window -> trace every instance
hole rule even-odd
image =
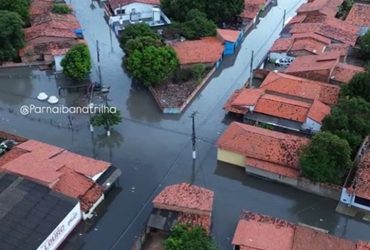
[[[356,202],[354,203],[360,204],[365,206],[370,207],[370,200],[364,198],[358,197],[356,196],[354,201]]]
[[[122,15],[120,14],[124,15],[125,13],[125,9],[119,9],[115,12],[117,12],[117,15]]]

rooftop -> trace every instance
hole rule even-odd
[[[241,250],[261,249],[262,250],[290,250],[292,249],[295,226],[292,224],[280,219],[275,218],[246,211],[244,211],[241,216],[232,241],[232,245],[239,245]]]
[[[270,51],[275,52],[280,52],[299,51],[304,50],[309,52],[313,54],[321,54],[324,50],[326,46],[330,44],[330,40],[320,35],[313,33],[297,33],[290,37],[286,38],[280,38],[275,41]]]
[[[120,8],[118,7],[120,6],[124,7],[123,6],[133,3],[141,3],[154,5],[159,6],[160,4],[160,0],[109,0],[108,2],[110,5],[112,9]]]
[[[320,12],[323,14],[335,17],[336,14],[340,5],[342,4],[344,0],[315,0],[307,3],[303,4],[298,8],[297,13],[300,14],[304,13],[305,14],[312,12]]]
[[[261,84],[260,88],[270,91],[308,99],[312,100],[317,99],[324,103],[328,105],[332,105],[336,104],[338,99],[340,88],[334,85],[321,82],[298,77],[282,73],[276,72],[270,72]]]
[[[370,147],[369,143],[364,147],[364,152],[358,164],[356,173],[355,178],[353,182],[353,188],[355,195],[366,199],[370,200]],[[369,140],[369,137],[366,139]]]
[[[297,225],[295,231],[292,250],[313,250],[311,249],[320,250],[355,250],[355,243],[348,240],[342,239],[320,231],[316,230],[303,226]]]
[[[217,29],[217,34],[225,41],[233,42],[237,42],[238,39],[240,35],[240,31],[236,30],[224,29]]]
[[[174,49],[180,62],[180,64],[184,65],[188,64],[207,63],[216,63],[222,56],[224,48],[223,44],[215,37],[206,37],[199,40],[189,40],[181,42],[177,42],[171,45]]]
[[[300,33],[315,33],[328,38],[334,41],[338,41],[353,46],[356,44],[360,29],[356,26],[344,21],[331,17],[326,16],[314,22],[313,18],[308,19],[307,17],[303,19],[303,21],[299,23],[295,23],[291,25],[289,32],[293,34]]]
[[[180,183],[182,184],[178,184],[165,187],[153,200],[153,206],[156,208],[163,209],[191,214],[202,215],[211,215],[213,205],[214,193],[213,191],[197,186],[185,183]]]
[[[268,167],[274,165],[275,169],[288,168],[296,170],[298,176],[299,165],[298,167],[298,150],[304,145],[309,144],[309,139],[301,137],[264,129],[236,122],[233,122],[220,137],[217,144],[220,149],[226,150],[244,155],[248,161],[248,159],[255,159],[259,161],[259,165],[264,164]]]
[[[240,16],[243,18],[252,19],[254,19],[258,14],[262,7],[266,4],[266,0],[244,0],[244,9]]]
[[[366,27],[370,28],[370,15],[369,17],[370,9],[370,4],[354,3],[349,13],[346,18],[346,22],[350,23],[354,25],[362,27]]]
[[[332,76],[331,76],[333,80],[343,83],[348,83],[352,78],[357,73],[365,71],[365,69],[361,67],[353,65],[341,63],[338,63],[336,67],[334,69]]]
[[[248,111],[248,106],[251,112],[258,113],[293,121],[304,123],[309,118],[321,124],[326,115],[330,114],[330,107],[315,99],[311,100],[301,99],[296,96],[290,96],[286,93],[272,92],[263,88],[257,89],[244,89],[231,97],[225,105],[226,110],[233,112],[233,108],[245,113]]]
[[[46,187],[36,183],[11,174],[0,174],[0,249],[37,249],[43,242],[78,203],[78,201],[55,192]]]
[[[61,148],[33,140],[29,140],[17,145],[4,155],[0,157],[0,172],[3,171],[13,173],[42,184],[71,197],[80,199],[82,208],[88,210],[90,204],[94,203],[102,195],[102,191],[94,181],[97,177],[108,169],[111,164],[103,161],[97,160],[70,152]]]

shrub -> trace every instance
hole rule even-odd
[[[56,14],[70,14],[72,11],[72,9],[68,6],[66,4],[62,4],[54,3],[51,11]]]

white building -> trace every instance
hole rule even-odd
[[[161,11],[160,6],[160,0],[109,0],[105,6],[105,15],[108,20],[110,26],[113,27],[116,32],[117,33],[125,27],[131,24],[141,23],[143,22],[148,24],[149,26],[154,27],[162,26],[171,23],[168,17]]]

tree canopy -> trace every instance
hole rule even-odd
[[[188,39],[198,39],[202,37],[209,36],[214,36],[216,33],[216,29],[217,27],[213,21],[207,19],[206,15],[202,12],[196,9],[190,10],[186,17],[186,21],[181,24],[181,31],[182,35]]]
[[[51,11],[54,13],[59,14],[68,14],[72,12],[72,10],[68,5],[59,3],[54,3]]]
[[[5,10],[9,11],[14,12],[20,15],[20,16],[25,23],[27,23],[29,19],[29,13],[28,9],[30,5],[30,1],[28,0],[1,0],[0,3],[0,10]]]
[[[207,17],[217,23],[228,21],[236,17],[243,11],[244,7],[244,0],[227,0],[229,1],[221,0],[200,0],[196,1],[190,0],[161,0],[161,5],[163,10],[168,16],[177,21],[181,22],[185,21],[188,13],[191,9],[196,9],[206,14]]]
[[[370,31],[368,31],[364,36],[360,37],[359,42],[360,52],[362,57],[366,58],[370,58]]]
[[[145,86],[149,86],[161,83],[163,81],[169,77],[176,69],[178,65],[178,60],[175,52],[172,48],[167,46],[159,47],[152,46],[148,46],[141,50],[134,50],[127,59],[126,65],[129,72],[136,78],[144,82]]]
[[[351,149],[347,141],[329,132],[320,132],[312,137],[311,143],[307,147],[302,150],[300,157],[300,165],[304,176],[315,182],[331,183],[339,185],[343,183],[343,179],[351,165]]]
[[[163,42],[161,40],[154,38],[150,36],[141,36],[134,39],[131,39],[126,42],[124,49],[125,54],[128,55],[129,55],[136,50],[142,51],[145,47],[150,46],[159,47],[164,46]]]
[[[0,10],[0,62],[3,61],[11,60],[17,57],[18,54],[18,50],[24,46],[24,35],[22,27],[23,27],[24,23],[18,14],[13,12]]]
[[[324,131],[328,131],[339,136],[341,138],[346,139],[354,152],[357,150],[362,141],[364,137],[370,134],[370,103],[366,102],[362,97],[349,98],[351,99],[343,98],[341,99],[337,106],[333,107],[331,114],[324,119],[322,129]]]
[[[98,126],[96,127],[102,126],[107,130],[109,130],[112,126],[117,125],[121,122],[122,122],[122,118],[121,114],[119,110],[115,110],[115,112],[103,112],[95,114],[91,119],[91,121],[90,121],[93,126]],[[110,106],[106,106],[106,110],[110,110]]]
[[[124,49],[128,40],[132,39],[135,39],[139,37],[151,37],[155,39],[160,39],[159,35],[154,32],[147,23],[139,23],[139,24],[135,24],[127,26],[122,32],[119,39],[120,45],[122,49]]]
[[[165,242],[165,250],[194,250],[192,249],[201,250],[216,250],[217,248],[211,238],[209,237],[204,229],[200,227],[192,227],[178,224],[172,230],[169,238]]]
[[[350,80],[349,84],[346,85],[342,87],[341,91],[341,95],[344,96],[353,97],[357,97],[355,96],[361,97],[367,101],[368,102],[370,102],[370,73],[368,72],[361,72],[357,74]]]
[[[88,47],[84,44],[77,44],[72,47],[67,53],[65,57],[62,61],[61,64],[63,68],[63,73],[68,76],[72,78],[80,81],[84,80],[90,71],[91,69],[91,59]]]

